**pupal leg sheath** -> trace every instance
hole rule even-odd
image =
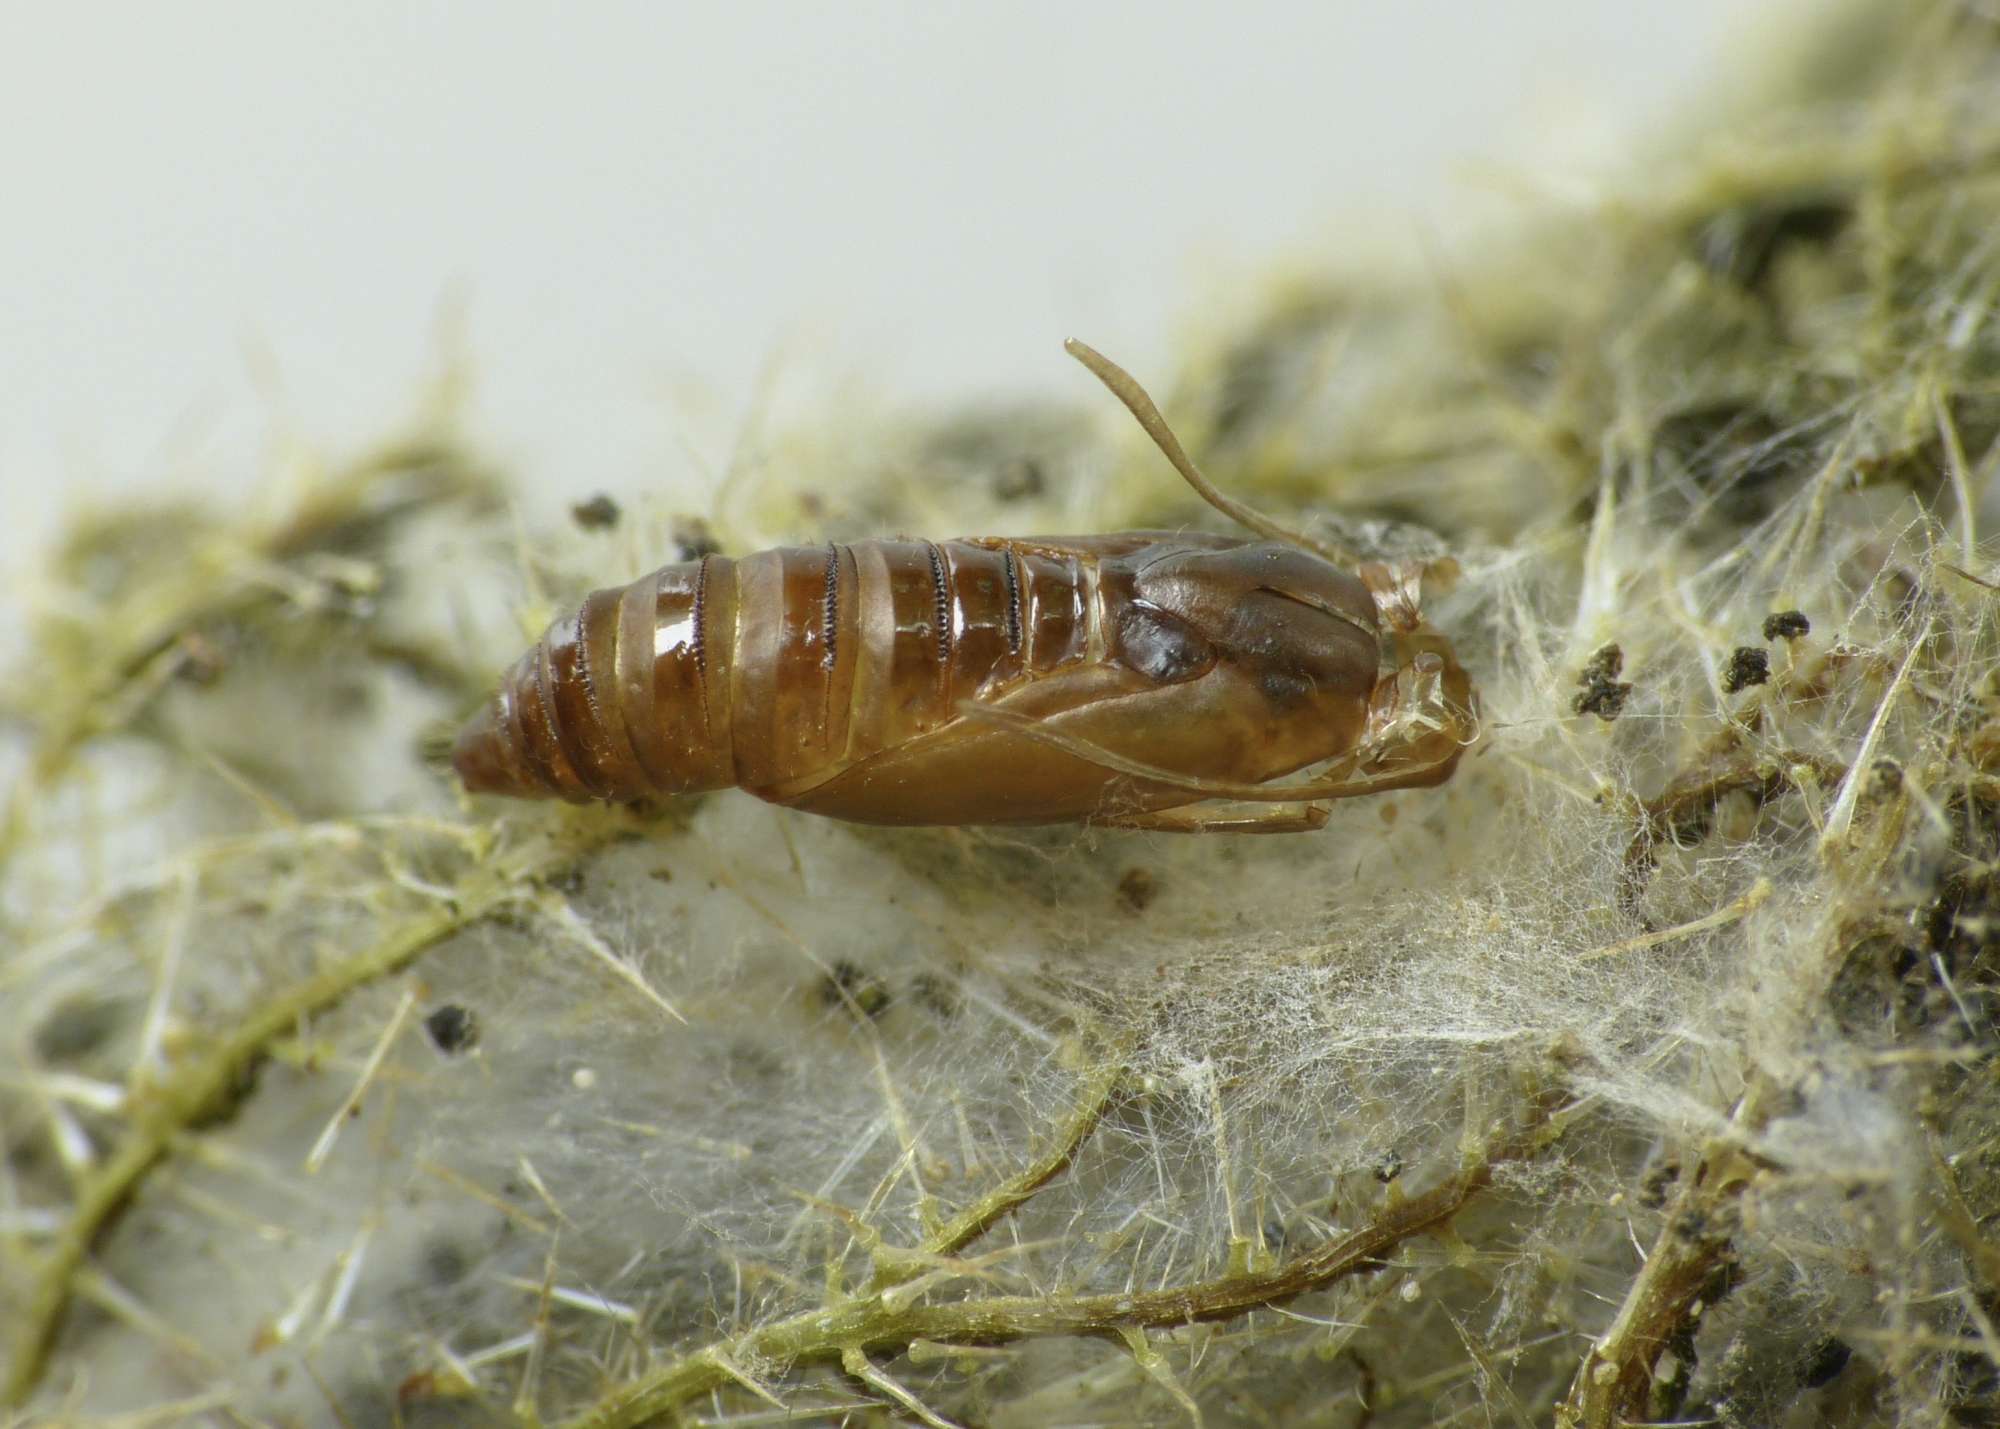
[[[1203,805],[1091,819],[1093,826],[1116,829],[1189,834],[1231,833],[1236,834],[1314,832],[1324,827],[1331,812],[1322,804],[1307,803],[1296,805],[1275,805],[1254,811],[1231,814],[1201,812]]]
[[[1461,750],[1455,743],[1447,755],[1398,771],[1380,774],[1354,774],[1352,758],[1342,761],[1337,774],[1297,783],[1252,784],[1185,774],[1136,761],[1086,741],[1050,729],[1033,718],[1002,708],[967,702],[958,707],[965,716],[997,724],[1090,763],[1145,782],[1185,790],[1198,797],[1262,803],[1290,803],[1361,796],[1414,787],[1425,787],[1439,781],[1439,767],[1456,760]]]

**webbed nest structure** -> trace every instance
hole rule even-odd
[[[1265,839],[843,827],[723,794],[642,811],[466,803],[441,768],[438,740],[522,645],[588,586],[672,559],[675,513],[600,503],[522,543],[504,516],[505,479],[474,458],[442,410],[367,459],[306,471],[249,515],[178,501],[83,520],[50,555],[7,686],[0,872],[0,1318],[6,1401],[35,1422],[1145,1424],[1939,1425],[2000,1423],[2000,641],[2000,27],[1971,6],[1909,6],[1823,66],[1840,83],[1635,181],[1598,209],[1546,216],[1478,271],[1302,280],[1193,361],[1166,406],[1219,482],[1294,521],[1344,519],[1352,539],[1450,550],[1466,577],[1434,611],[1479,681],[1486,733],[1442,789],[1339,804],[1325,833]],[[802,437],[734,493],[714,532],[729,548],[920,527],[934,535],[1207,522],[1118,413],[1080,382],[1076,410],[956,416],[829,449]]]

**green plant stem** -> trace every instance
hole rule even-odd
[[[902,1302],[893,1291],[879,1291],[749,1330],[690,1353],[614,1391],[561,1429],[626,1429],[672,1413],[698,1396],[741,1380],[747,1366],[837,1362],[850,1350],[896,1352],[919,1340],[948,1345],[988,1345],[1037,1337],[1109,1334],[1226,1319],[1330,1286],[1348,1275],[1383,1268],[1385,1257],[1404,1241],[1447,1224],[1471,1199],[1490,1185],[1499,1166],[1537,1154],[1559,1136],[1567,1115],[1538,1099],[1524,1123],[1488,1143],[1455,1173],[1419,1195],[1394,1200],[1368,1225],[1328,1241],[1270,1270],[1133,1293],[981,1297],[938,1303]]]
[[[1664,1226],[1611,1324],[1584,1359],[1554,1420],[1560,1429],[1606,1429],[1649,1420],[1656,1362],[1673,1339],[1694,1319],[1698,1301],[1728,1268],[1734,1251],[1735,1208],[1750,1181],[1751,1168],[1738,1149],[1738,1137],[1721,1137],[1705,1149],[1695,1171],[1669,1209]],[[1734,1120],[1739,1132],[1757,1124],[1762,1096],[1747,1095]]]
[[[972,1203],[926,1239],[925,1252],[934,1256],[949,1256],[966,1247],[1072,1165],[1083,1144],[1095,1130],[1109,1106],[1124,1068],[1113,1064],[1093,1077],[1062,1131],[1041,1156],[992,1191]]]

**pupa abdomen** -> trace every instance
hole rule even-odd
[[[1088,657],[1094,553],[1014,542],[867,540],[819,548],[780,547],[735,560],[715,555],[662,568],[623,587],[595,592],[554,626],[507,673],[495,698],[459,739],[455,761],[470,790],[531,797],[621,801],[739,786],[759,792],[793,786],[953,722],[958,704],[1062,669]]]

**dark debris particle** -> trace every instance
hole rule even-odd
[[[1631,683],[1606,682],[1587,687],[1572,702],[1573,711],[1578,715],[1591,714],[1608,723],[1616,720],[1621,714],[1632,689]]]
[[[449,1239],[439,1238],[428,1243],[423,1250],[424,1271],[435,1285],[450,1286],[462,1281],[471,1268],[467,1257],[459,1245]]]
[[[1680,407],[1658,418],[1652,436],[1655,477],[1663,494],[1673,502],[1688,501],[1686,512],[1671,512],[1671,519],[1684,520],[1700,514],[1733,527],[1752,527],[1770,516],[1782,501],[1787,482],[1808,468],[1816,451],[1809,435],[1787,418],[1740,397],[1724,396]]]
[[[1046,482],[1041,463],[1033,457],[1021,456],[1005,462],[993,475],[991,485],[994,498],[1004,502],[1017,501],[1040,495],[1044,491]]]
[[[1737,1227],[1738,1219],[1732,1208],[1705,1209],[1698,1207],[1689,1207],[1673,1220],[1668,1229],[1674,1238],[1690,1246],[1714,1249],[1726,1247]],[[1717,1293],[1703,1297],[1712,1303],[1721,1298],[1728,1288],[1726,1284],[1717,1287]],[[1722,1279],[1726,1265],[1720,1263],[1710,1278]]]
[[[1771,613],[1765,618],[1762,628],[1762,636],[1767,642],[1781,638],[1788,640],[1800,638],[1810,633],[1811,626],[1807,617],[1800,611],[1794,609]]]
[[[1947,1357],[1948,1371],[1955,1382],[1956,1397],[1949,1410],[1949,1422],[1960,1429],[2000,1429],[2000,1370],[1982,1353],[1961,1351]]]
[[[479,1031],[477,1021],[469,1010],[459,1004],[444,1004],[428,1014],[424,1020],[424,1027],[434,1046],[443,1054],[453,1055],[468,1049],[477,1042]]]
[[[1650,1166],[1642,1177],[1637,1200],[1643,1208],[1657,1210],[1664,1206],[1670,1189],[1679,1178],[1681,1169],[1678,1159],[1670,1157]]]
[[[33,1030],[33,1048],[39,1060],[52,1064],[74,1063],[83,1059],[103,1046],[125,1021],[130,1009],[118,1002],[85,996],[61,1004]]]
[[[1767,683],[1770,674],[1768,653],[1759,647],[1739,646],[1733,650],[1723,678],[1723,689],[1725,694],[1735,694],[1746,688]]]
[[[1265,317],[1247,337],[1226,354],[1214,388],[1216,399],[1208,442],[1217,449],[1241,444],[1294,408],[1326,344],[1352,314],[1352,302],[1334,293],[1321,293],[1291,302]]]
[[[1615,677],[1622,671],[1624,658],[1622,648],[1612,642],[1595,651],[1579,673],[1576,681],[1580,692],[1572,701],[1572,709],[1577,715],[1591,714],[1608,723],[1619,718],[1633,687],[1630,683],[1616,681]]]
[[[1593,653],[1580,672],[1578,683],[1583,684],[1594,680],[1611,679],[1622,673],[1624,658],[1622,647],[1614,642],[1601,647]]]
[[[707,523],[698,519],[688,519],[676,524],[672,533],[676,561],[682,562],[694,561],[721,552],[721,546]]]
[[[940,1018],[956,1017],[963,1009],[963,1000],[954,984],[938,974],[924,972],[917,975],[912,981],[912,993],[918,1004]]]
[[[570,512],[572,519],[579,528],[588,531],[603,531],[615,528],[622,516],[622,510],[616,501],[607,494],[600,492],[587,500],[571,505]]]
[[[1394,1181],[1402,1174],[1405,1164],[1400,1152],[1392,1148],[1378,1156],[1372,1168],[1372,1173],[1375,1179],[1382,1184],[1387,1185]]]
[[[1767,199],[1723,210],[1707,220],[1692,236],[1696,257],[1710,273],[1753,291],[1763,288],[1776,264],[1788,249],[1826,246],[1841,235],[1853,218],[1853,206],[1845,197],[1834,193],[1805,194],[1779,200]]]
[[[1158,882],[1148,870],[1136,866],[1125,871],[1117,886],[1118,897],[1123,905],[1133,913],[1142,912],[1154,899],[1158,892]]]
[[[819,993],[821,1001],[828,1007],[849,1007],[872,1020],[882,1016],[894,999],[884,981],[851,962],[843,959],[835,962],[829,974],[820,980]]]
[[[1802,1365],[1799,1374],[1800,1385],[1805,1388],[1817,1388],[1827,1384],[1840,1375],[1851,1358],[1852,1352],[1850,1347],[1837,1338],[1828,1338],[1815,1348]]]
[[[1920,912],[1926,949],[1941,958],[1961,978],[1975,977],[1983,982],[1990,978],[1989,967],[2000,954],[2000,873],[1995,873],[1993,853],[2000,840],[2000,807],[1985,801],[1952,801],[1946,815],[1961,831],[1956,843],[1969,865],[1939,881],[1929,907]]]
[[[188,632],[182,635],[175,648],[172,659],[172,677],[178,681],[199,687],[208,687],[218,682],[229,666],[230,658],[222,646],[197,632]]]

